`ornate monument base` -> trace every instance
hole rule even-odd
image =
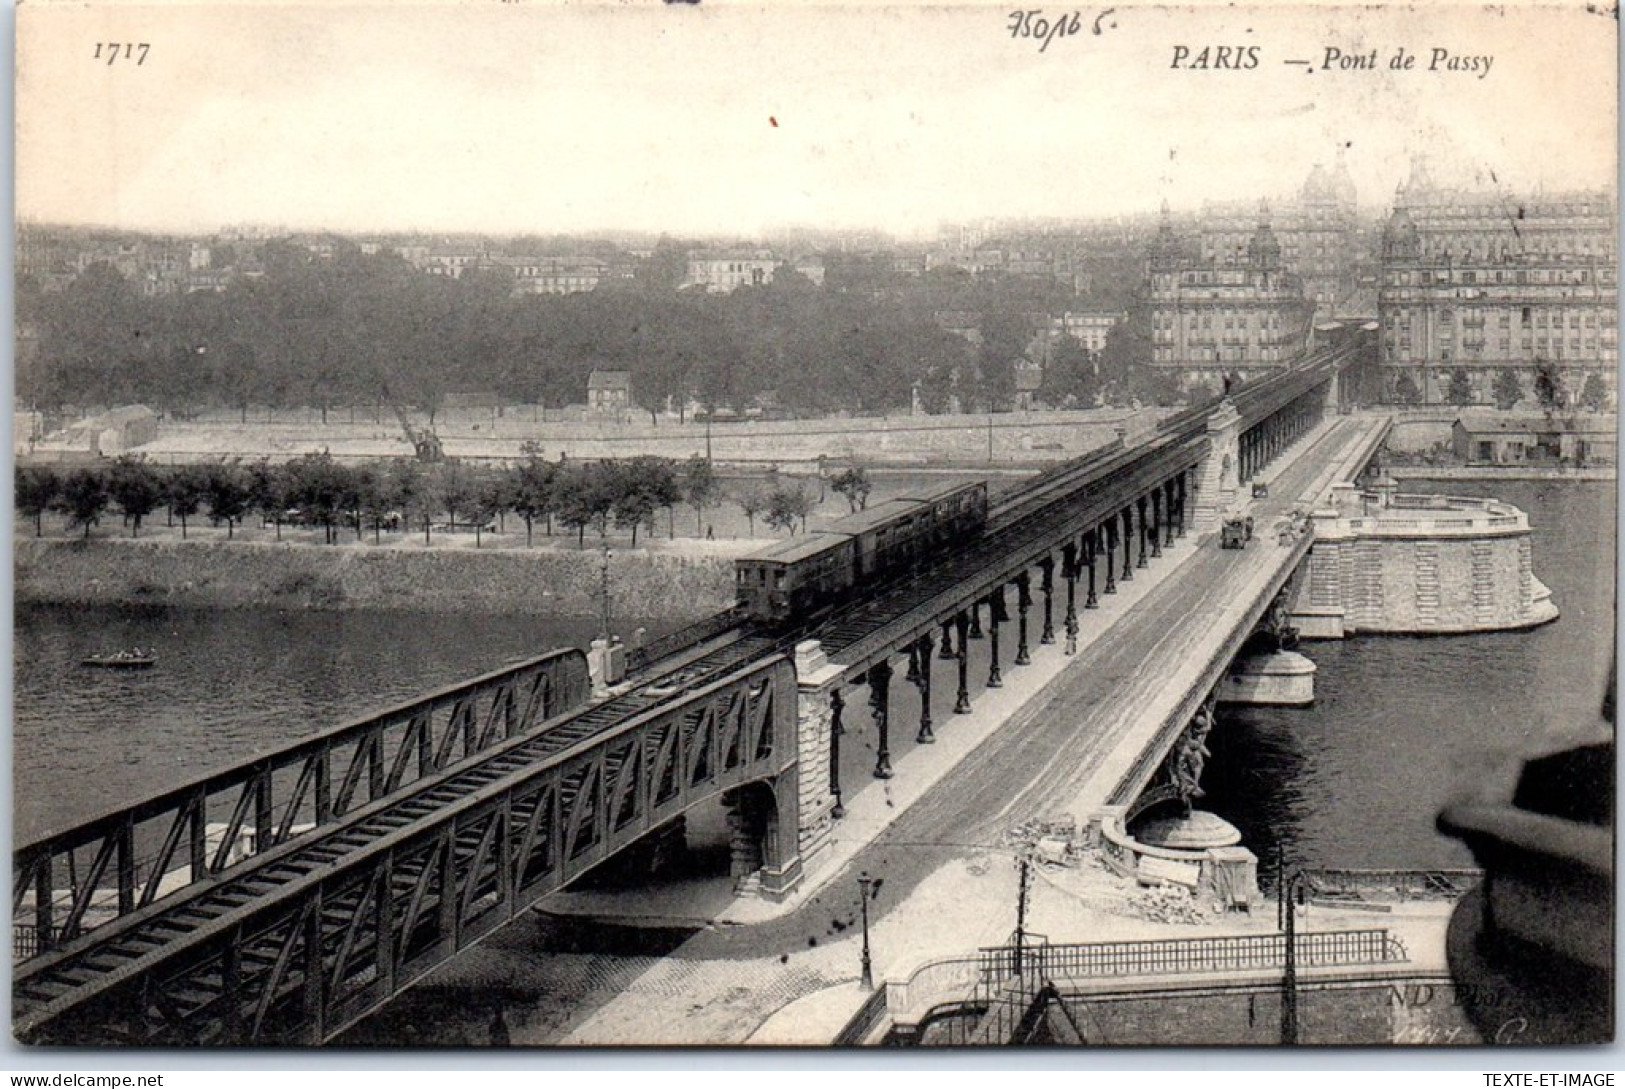
[[[1219,689],[1218,698],[1220,703],[1302,707],[1311,705],[1314,700],[1314,678],[1317,668],[1313,662],[1302,654],[1290,651],[1276,651],[1272,653],[1245,656],[1237,661]]]
[[[1188,816],[1155,818],[1147,821],[1135,831],[1134,836],[1140,843],[1164,849],[1191,851],[1205,851],[1211,848],[1228,847],[1241,843],[1242,835],[1232,824],[1213,813],[1195,810]]]

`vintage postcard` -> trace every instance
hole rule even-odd
[[[142,2],[25,2],[16,11],[12,1033],[23,1065],[58,1048],[343,1048],[1599,1045],[1613,1041],[1615,529],[1618,382],[1617,9],[1585,3],[1038,5],[976,3]]]

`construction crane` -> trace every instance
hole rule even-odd
[[[431,428],[419,430],[413,427],[404,409],[399,404],[390,403],[409,441],[414,448],[416,459],[424,463],[438,463],[444,460],[445,456],[441,441]]]

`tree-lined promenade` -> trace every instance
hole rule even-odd
[[[43,537],[47,512],[61,515],[67,530],[87,538],[109,517],[117,515],[130,538],[159,513],[185,537],[200,517],[231,541],[246,519],[258,517],[280,540],[284,526],[319,527],[327,544],[350,540],[381,542],[384,534],[420,534],[427,546],[438,532],[473,532],[476,548],[490,530],[505,533],[510,516],[523,523],[526,547],[533,545],[538,528],[549,537],[561,526],[584,548],[588,529],[603,539],[614,529],[630,534],[632,546],[654,534],[663,521],[668,538],[677,535],[677,505],[686,505],[693,514],[693,536],[711,535],[706,513],[726,503],[738,507],[754,537],[758,519],[768,529],[791,534],[803,530],[825,487],[843,496],[853,511],[865,505],[872,486],[862,467],[849,469],[820,484],[774,473],[725,485],[710,462],[700,456],[683,461],[654,457],[588,462],[548,462],[534,452],[507,469],[477,468],[455,459],[431,466],[400,458],[352,467],[319,452],[282,462],[225,462],[162,468],[131,454],[102,465],[61,469],[49,465],[17,467],[14,492],[16,512]]]

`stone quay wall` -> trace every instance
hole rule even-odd
[[[440,416],[435,427],[447,456],[478,464],[503,465],[522,460],[526,442],[536,442],[544,458],[603,459],[650,455],[680,459],[707,455],[723,466],[805,468],[821,462],[914,465],[1027,465],[1077,457],[1113,441],[1121,430],[1130,443],[1153,430],[1168,409],[1105,409],[932,416],[871,417],[705,424],[669,420],[655,425],[645,416],[616,421],[550,421],[522,410],[499,417]],[[165,421],[155,439],[135,451],[163,465],[234,458],[283,460],[321,450],[346,463],[412,455],[412,448],[387,412],[380,422],[332,413],[325,424],[316,419],[267,422],[256,420]],[[38,458],[51,452],[46,445],[35,450]]]
[[[1315,512],[1315,538],[1293,617],[1305,637],[1340,637],[1356,633],[1442,634],[1521,629],[1540,625],[1558,616],[1547,587],[1534,575],[1531,533],[1526,515],[1514,506],[1489,499],[1395,495],[1386,506],[1373,497],[1354,496],[1351,489],[1330,509]]]
[[[598,617],[602,557],[597,551],[566,549],[377,548],[267,543],[93,538],[89,540],[17,537],[14,541],[14,588],[18,602],[97,605],[146,604],[218,608],[262,607],[533,615],[564,619]],[[612,560],[614,615],[642,619],[690,620],[727,607],[734,601],[733,563],[728,556],[616,550]]]

